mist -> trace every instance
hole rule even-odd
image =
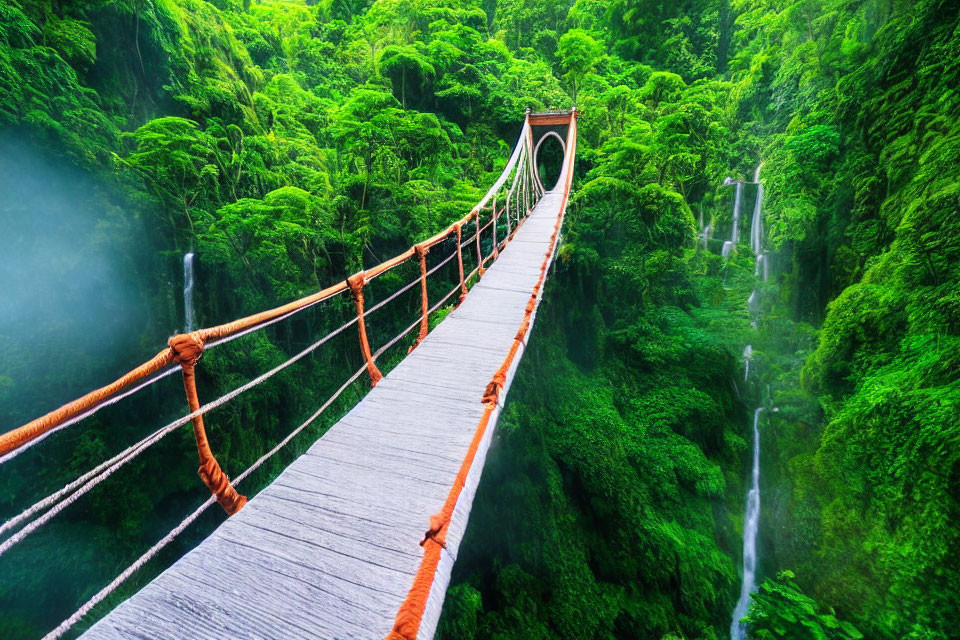
[[[16,136],[0,136],[0,380],[0,429],[8,430],[89,390],[92,381],[106,383],[148,354],[155,353],[160,345],[151,339],[156,314],[149,303],[159,297],[149,293],[159,279],[149,271],[156,268],[156,254],[139,215],[123,206],[120,197],[105,186],[104,180],[57,161]]]

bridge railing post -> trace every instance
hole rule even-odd
[[[236,491],[223,471],[213,454],[207,438],[202,413],[191,418],[200,462],[198,473],[204,483],[216,497],[217,501],[229,516],[239,511],[247,503],[247,498]],[[195,379],[195,365],[202,355],[206,340],[200,331],[170,337],[168,344],[173,354],[173,360],[181,365],[188,406],[191,413],[197,412],[200,408]]]
[[[427,272],[425,255],[429,252],[429,247],[422,244],[416,244],[414,249],[419,261],[420,275],[421,303],[421,313],[419,334],[416,340],[409,348],[408,353],[412,352],[421,342],[427,335],[429,331],[429,305],[427,279]],[[458,253],[459,251],[459,242],[458,244]]]
[[[455,227],[457,248],[457,255],[458,269],[461,293],[459,298],[458,305],[463,302],[468,292],[465,281],[463,261],[462,250],[462,222],[458,222]]]
[[[365,271],[360,271],[347,279],[347,284],[350,289],[354,299],[358,318],[358,331],[362,354],[366,362],[367,369],[371,380],[371,386],[375,387],[378,382],[383,378],[382,374],[379,370],[374,362],[368,339],[366,330],[364,314],[364,300],[362,291],[365,284]]]
[[[499,251],[497,239],[498,212],[497,207],[497,198],[494,194],[492,212],[492,243],[493,247],[491,256],[495,261],[499,256]]]
[[[505,204],[504,211],[506,219],[507,232],[506,235],[508,241],[511,237],[512,231],[512,224],[510,214],[509,202],[509,198],[505,198]]]
[[[476,249],[478,264],[478,268],[477,270],[480,277],[486,272],[483,263],[483,259],[481,246],[480,229],[480,213],[479,209],[476,213],[475,220],[476,233],[475,237],[476,243]]]

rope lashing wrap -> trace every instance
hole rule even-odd
[[[497,237],[497,229],[498,217],[497,200],[494,196],[493,203],[493,207],[492,216],[493,220],[492,229],[492,241],[493,249],[492,256],[495,261],[499,256]]]
[[[430,248],[422,243],[415,245],[414,249],[419,261],[421,292],[421,311],[420,328],[418,336],[413,344],[409,348],[408,353],[412,352],[428,334],[429,330],[429,306],[427,280],[426,256]],[[459,241],[458,243],[458,252],[459,250]]]
[[[499,399],[499,395],[504,387],[506,379],[505,373],[498,370],[486,387],[482,400],[482,404],[497,404]]]
[[[192,423],[200,462],[198,473],[201,479],[228,515],[232,515],[239,511],[247,502],[247,498],[237,492],[215,458],[209,445],[202,414],[193,417]],[[195,365],[202,356],[205,344],[204,336],[199,331],[173,336],[168,343],[173,355],[173,361],[181,365],[188,405],[191,413],[201,408],[196,388]]]
[[[548,244],[549,248],[541,264],[539,277],[532,291],[524,312],[523,318],[507,355],[487,386],[482,399],[484,410],[467,452],[441,511],[429,518],[429,528],[420,544],[424,549],[423,557],[410,589],[395,618],[394,625],[386,640],[417,640],[419,631],[442,554],[453,513],[493,414],[497,410],[500,393],[504,387],[507,374],[529,332],[550,263],[556,251],[558,237],[570,191],[576,147],[576,108],[571,114],[569,123],[565,183],[560,211]],[[530,114],[528,109],[527,120],[529,124]],[[478,268],[483,268],[481,260]]]
[[[364,314],[364,307],[363,288],[365,284],[365,272],[361,271],[348,278],[346,282],[353,296],[358,316],[358,328],[361,351],[367,366],[368,373],[371,380],[371,386],[374,387],[383,377],[374,361],[368,340],[365,323]]]
[[[479,276],[483,276],[485,272],[484,264],[481,248],[481,241],[480,234],[481,232],[479,216],[479,212],[477,212],[475,219],[476,232],[475,236],[476,240],[476,249],[478,265],[478,272]]]
[[[455,225],[456,240],[457,246],[457,253],[458,271],[460,284],[461,294],[457,303],[457,306],[463,302],[468,292],[465,281],[462,251],[462,224],[464,223],[458,221]]]

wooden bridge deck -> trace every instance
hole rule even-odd
[[[547,192],[505,250],[463,302],[363,400],[274,481],[202,543],[90,629],[84,638],[279,639],[312,638],[380,640],[388,634],[424,555],[419,543],[432,515],[441,509],[481,418],[483,390],[505,358],[523,317],[563,202],[563,176],[554,191]],[[494,428],[488,429],[457,505],[418,637],[432,639]],[[504,399],[520,357],[515,358],[500,399]],[[501,411],[492,413],[491,428]]]

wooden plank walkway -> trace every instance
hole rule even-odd
[[[318,638],[336,640],[381,640],[388,634],[422,560],[421,540],[432,515],[441,509],[481,418],[483,390],[505,358],[520,325],[563,202],[562,178],[556,190],[546,193],[501,255],[458,307],[366,397],[240,511],[166,571],[92,627],[83,637],[89,639],[170,638],[205,640]],[[456,507],[418,638],[433,636],[494,428],[488,430]],[[515,358],[500,399],[505,398],[520,357]],[[495,428],[499,408],[493,412],[490,426]]]

